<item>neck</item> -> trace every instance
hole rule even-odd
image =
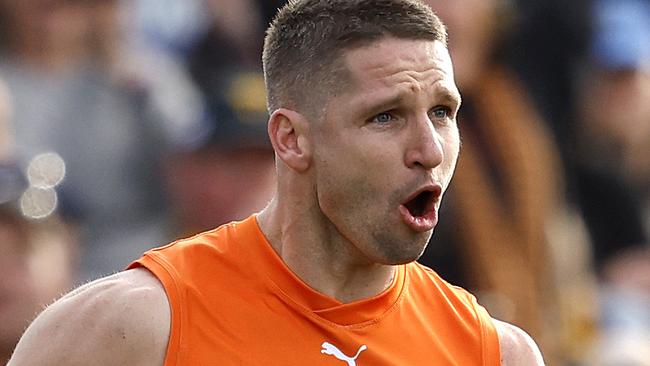
[[[368,261],[354,245],[342,236],[320,210],[317,204],[305,204],[310,193],[300,194],[294,190],[290,195],[284,195],[280,188],[276,197],[258,216],[258,222],[262,231],[268,239],[274,249],[292,271],[312,288],[321,293],[345,303],[372,297],[387,289],[392,283],[395,270],[394,266],[378,264]],[[285,199],[285,197],[294,197],[294,199]]]

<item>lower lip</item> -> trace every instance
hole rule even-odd
[[[406,225],[414,231],[419,232],[426,232],[434,229],[436,225],[438,220],[437,211],[435,208],[428,211],[423,215],[415,217],[410,212],[404,205],[400,205],[399,210]]]

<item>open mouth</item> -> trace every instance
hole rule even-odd
[[[404,205],[412,216],[417,218],[423,216],[432,209],[435,203],[435,197],[434,192],[429,190],[425,190],[416,195],[416,196],[404,204]]]
[[[439,202],[442,192],[442,188],[438,185],[431,185],[414,192],[412,196],[407,199],[406,202],[400,205],[399,210],[404,221],[411,229],[417,232],[426,232],[432,230],[438,221],[436,204]]]

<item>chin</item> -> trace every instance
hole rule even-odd
[[[422,237],[418,237],[406,242],[393,241],[381,243],[382,242],[377,242],[380,244],[377,250],[377,255],[375,258],[375,262],[386,265],[398,265],[410,263],[420,258],[427,246],[430,235],[427,235],[426,238]]]
[[[381,264],[394,266],[397,265],[401,265],[411,263],[417,260],[420,256],[415,256],[417,257],[407,258],[395,258],[387,260],[386,261],[381,263]]]
[[[378,264],[390,266],[401,265],[411,263],[419,259],[420,255],[416,255],[418,256],[414,256],[390,257],[391,258],[386,257],[378,258],[373,261],[377,264]]]

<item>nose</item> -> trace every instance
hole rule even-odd
[[[405,163],[408,168],[414,168],[433,169],[442,163],[444,158],[443,147],[443,140],[433,124],[427,116],[419,119],[416,123],[412,124],[413,127],[410,132],[410,136],[405,154]]]

